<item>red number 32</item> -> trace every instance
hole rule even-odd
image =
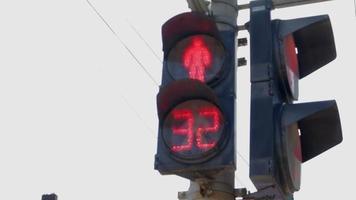
[[[184,144],[177,145],[173,145],[171,148],[172,151],[177,152],[187,151],[191,150],[194,143],[198,149],[207,150],[213,148],[218,142],[215,140],[209,142],[204,139],[204,135],[210,134],[214,134],[218,132],[220,128],[220,113],[216,107],[206,107],[204,108],[200,108],[195,118],[193,111],[189,109],[181,109],[173,111],[173,119],[176,121],[183,122],[180,124],[184,124],[184,126],[173,126],[172,129],[173,135],[179,135],[187,137]]]

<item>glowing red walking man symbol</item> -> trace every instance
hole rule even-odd
[[[196,79],[205,82],[205,69],[211,67],[211,53],[207,47],[203,39],[202,38],[197,36],[192,38],[192,42],[187,48],[183,54],[183,64],[184,66],[187,70],[189,74],[189,78],[192,79]]]

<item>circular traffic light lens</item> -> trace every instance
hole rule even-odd
[[[209,102],[201,100],[190,100],[176,106],[168,115],[165,120],[163,126],[163,132],[162,132],[165,143],[175,157],[185,160],[198,161],[209,157],[209,155],[213,155],[217,148],[216,147],[220,145],[223,137],[224,127],[224,118],[219,108],[213,104]]]
[[[288,167],[289,175],[292,185],[292,187],[294,191],[298,191],[300,188],[301,174],[302,152],[301,144],[298,125],[296,123],[286,127],[284,135],[284,143],[285,147],[284,151],[286,152]]]
[[[219,41],[212,37],[207,35],[195,35],[186,38],[178,42],[171,50],[168,55],[168,70],[171,75],[175,80],[188,78],[191,79],[195,79],[199,80],[203,82],[208,82],[216,78],[220,71],[223,65],[224,55],[225,53],[223,45]]]
[[[287,79],[287,89],[288,87],[290,93],[294,100],[298,100],[298,92],[299,72],[298,59],[297,55],[297,51],[293,35],[291,34],[284,38],[284,51],[285,67],[285,71]]]

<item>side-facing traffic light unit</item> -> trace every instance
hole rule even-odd
[[[342,134],[338,110],[335,100],[296,104],[292,102],[298,99],[298,81],[336,58],[336,53],[331,23],[327,15],[287,20],[271,20],[271,5],[266,1],[253,1],[251,5],[251,16],[249,26],[251,41],[251,114],[250,147],[250,178],[258,190],[259,196],[271,196],[275,199],[282,200],[293,199],[293,192],[300,190],[301,163],[309,160],[338,144],[342,141]]]
[[[158,145],[155,160],[155,169],[162,174],[174,174],[191,179],[210,177],[222,170],[235,170],[235,135],[234,119],[235,111],[235,45],[234,40],[236,35],[235,31],[219,31],[213,18],[197,12],[191,12],[178,15],[167,21],[162,27],[162,35],[164,58],[161,87],[157,97],[157,107],[159,119]]]

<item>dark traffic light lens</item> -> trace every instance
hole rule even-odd
[[[219,108],[209,102],[201,100],[191,100],[180,104],[177,106],[169,113],[164,122],[163,129],[163,137],[167,146],[176,157],[186,160],[199,160],[210,156],[220,143],[223,137],[224,123],[224,118]]]
[[[203,82],[208,82],[216,78],[221,70],[223,64],[224,56],[224,49],[222,45],[219,41],[212,37],[207,35],[195,35],[186,38],[178,42],[172,49],[169,53],[168,58],[168,70],[171,75],[175,80],[188,78],[191,79],[195,79],[199,80]]]
[[[284,151],[286,152],[287,158],[288,167],[289,175],[292,185],[291,185],[294,191],[298,191],[300,188],[301,171],[302,155],[302,151],[298,125],[296,123],[289,126],[285,129],[285,133],[283,134],[284,138],[284,144],[285,148]]]

